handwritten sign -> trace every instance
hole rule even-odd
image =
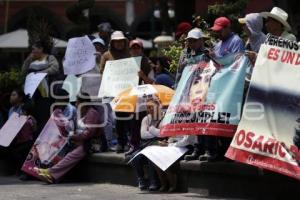
[[[84,73],[94,68],[96,63],[95,56],[96,51],[94,46],[90,40],[87,36],[83,36],[85,37],[79,37],[70,39],[68,42],[67,48],[65,56],[65,59],[63,63],[64,70],[64,74],[71,74],[76,75]]]
[[[134,57],[130,58],[122,59],[111,61],[107,61],[105,67],[100,88],[98,95],[100,98],[105,97],[115,97],[124,90],[133,87],[137,86],[139,80],[138,73],[139,69],[140,71],[141,57]]]
[[[24,89],[24,92],[26,95],[29,94],[31,98],[35,92],[42,81],[45,77],[46,77],[47,73],[35,73],[31,72],[33,73],[29,73],[26,77]]]
[[[13,113],[7,121],[3,126],[0,131],[0,145],[6,147],[8,147],[20,131],[26,122],[27,120],[27,116],[23,115],[20,115],[16,113]]]

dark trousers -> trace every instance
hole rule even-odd
[[[127,134],[128,132],[131,136],[129,143],[131,146],[137,149],[139,146],[141,138],[140,134],[141,122],[142,120],[146,115],[148,113],[144,112],[135,113],[115,112],[117,118],[116,121],[116,126],[117,140],[119,145],[124,146],[127,144],[128,140]]]
[[[198,152],[200,155],[206,153],[204,152],[208,152],[212,154],[216,154],[217,153],[218,145],[217,141],[218,138],[214,136],[200,135],[197,136],[198,143],[194,145],[194,150]]]
[[[153,163],[143,155],[141,154],[140,154],[133,160],[131,164],[135,171],[138,179],[141,180],[141,179],[145,179],[145,167],[147,170],[147,172],[150,184],[158,185],[159,183],[158,175],[157,174]]]
[[[28,141],[20,144],[11,145],[10,147],[1,147],[0,150],[0,158],[4,159],[10,162],[13,166],[14,170],[17,170],[17,172],[20,172],[21,169],[33,144],[33,142],[32,141]]]

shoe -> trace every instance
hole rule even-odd
[[[138,186],[141,191],[148,189],[148,187],[145,179],[141,178],[139,178],[138,182]]]
[[[125,153],[125,156],[128,156],[134,153],[134,151],[135,153],[137,149],[133,147],[129,147],[131,148]]]
[[[170,193],[176,192],[176,187],[170,187],[168,191]]]
[[[165,192],[169,190],[167,189],[169,189],[167,185],[162,185],[159,190],[159,192]]]
[[[149,191],[157,191],[161,188],[156,184],[151,184],[149,187]]]
[[[184,160],[188,161],[193,160],[197,160],[200,155],[197,151],[194,151],[192,154],[184,156]]]
[[[38,178],[45,182],[50,184],[54,183],[54,179],[50,174],[49,170],[47,169],[45,169],[34,167],[34,171],[38,174]]]
[[[24,181],[30,180],[30,176],[26,175],[28,174],[23,173],[19,175],[19,180]]]
[[[117,144],[116,149],[116,153],[124,153],[124,146],[123,146],[119,144]]]
[[[217,154],[215,153],[206,152],[204,155],[200,156],[199,155],[199,159],[200,161],[213,162],[217,160]]]

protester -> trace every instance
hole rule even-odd
[[[81,160],[86,156],[89,150],[91,139],[96,138],[94,137],[99,137],[102,132],[100,128],[94,125],[101,125],[101,120],[100,122],[101,117],[94,107],[89,105],[84,105],[84,103],[88,103],[91,101],[88,94],[83,94],[77,97],[77,101],[76,105],[80,117],[81,118],[77,119],[77,123],[76,128],[74,134],[69,134],[70,140],[74,144],[74,148],[60,161],[55,165],[47,169],[35,168],[35,170],[40,177],[42,179],[49,183],[53,183],[58,181],[70,170]]]
[[[287,21],[288,17],[288,13],[287,13],[283,10],[282,9],[277,7],[272,7],[274,8],[270,11],[272,12],[263,12],[262,11],[261,16],[267,19],[266,20],[265,26],[267,30],[267,32],[273,35],[281,37],[289,40],[296,41],[296,37],[291,33],[288,32],[291,31],[291,27]]]
[[[4,148],[2,147],[0,148],[1,154],[0,152],[1,157],[9,158],[7,159],[12,162],[13,166],[16,171],[16,175],[22,180],[28,179],[27,175],[22,172],[21,168],[33,144],[34,139],[36,134],[37,124],[35,119],[32,115],[33,105],[31,100],[27,96],[26,98],[23,91],[19,89],[12,90],[10,101],[12,105],[13,105],[9,111],[9,116],[11,116],[14,112],[18,114],[27,116],[27,120],[12,142],[9,146]]]
[[[174,81],[170,74],[167,70],[169,67],[169,62],[167,58],[165,57],[158,57],[157,60],[154,70],[155,70],[155,74],[154,79],[152,79],[148,77],[143,74],[140,74],[140,76],[146,84],[157,84],[166,86],[170,88],[172,88],[174,84]]]
[[[105,52],[101,58],[100,67],[100,73],[103,74],[106,62],[106,61],[115,60],[126,58],[128,58],[130,57],[128,40],[127,39],[124,35],[122,31],[114,31],[111,36],[110,47],[109,45],[109,50]]]
[[[136,39],[131,41],[130,41],[129,45],[130,51],[130,55],[133,57],[137,57],[142,56],[141,65],[141,69],[139,72],[139,78],[140,76],[139,84],[141,84],[144,76],[149,77],[151,71],[155,66],[149,58],[144,55],[144,49],[143,44],[140,40]],[[151,76],[150,78],[152,78]]]
[[[110,43],[111,35],[113,31],[113,30],[110,23],[108,22],[103,22],[98,25],[98,31],[99,31],[98,33],[99,37],[103,39],[104,40],[106,49],[108,49]]]
[[[187,37],[188,32],[192,29],[192,25],[188,22],[182,22],[176,27],[175,38],[175,39],[181,43],[183,48],[187,47],[186,46],[186,42],[185,38]]]
[[[141,128],[141,133],[142,143],[139,149],[140,150],[149,146],[154,145],[158,145],[158,140],[159,130],[158,128],[162,119],[161,104],[157,98],[151,98],[147,100],[146,104],[147,108],[147,116],[143,117]],[[136,172],[138,180],[138,186],[140,190],[144,190],[148,189],[151,191],[155,191],[159,189],[160,185],[156,172],[154,165],[151,161],[147,159],[144,155],[140,154],[132,161],[132,165]],[[149,181],[148,183],[146,179],[144,170],[146,166],[147,168]]]
[[[251,14],[247,14],[244,18],[240,18],[238,19],[239,23],[243,25],[243,29],[248,38],[246,44],[246,50],[253,51],[257,53],[258,53],[259,50],[262,43],[263,44],[264,43],[266,39],[266,35],[262,32],[263,26],[263,20],[260,14],[256,13],[249,13]]]
[[[12,106],[9,110],[8,117],[10,117],[11,116],[13,112],[20,114],[21,114],[22,110],[23,109],[21,109],[25,99],[25,95],[22,89],[20,88],[16,88],[18,89],[14,89],[11,93],[10,99],[10,103]]]
[[[210,28],[216,35],[220,40],[215,46],[213,50],[212,55],[216,57],[222,57],[232,53],[243,53],[245,50],[244,42],[242,40],[238,35],[232,32],[231,27],[231,22],[228,18],[224,17],[219,17],[214,21],[214,25]]]
[[[50,91],[51,83],[56,80],[60,75],[59,64],[55,57],[50,54],[52,46],[44,41],[38,41],[33,44],[31,53],[24,62],[22,67],[22,71],[25,76],[30,72],[43,73],[47,73],[47,75],[40,85],[32,98],[35,104],[34,116],[37,119],[38,127],[41,128],[45,125],[50,115],[50,107],[53,101],[50,97]]]
[[[99,67],[101,59],[101,55],[103,55],[105,53],[106,49],[105,43],[103,39],[101,38],[96,38],[92,40],[92,42],[95,47],[97,53],[96,58],[96,63],[98,66]]]
[[[57,59],[52,55],[50,55],[51,49],[53,47],[49,47],[48,45],[41,41],[42,42],[37,42],[32,46],[32,50],[31,53],[24,62],[22,69],[23,73],[26,75],[31,72],[35,72],[46,73],[50,76],[58,75],[59,71],[59,65]]]
[[[204,50],[204,47],[203,34],[200,28],[195,28],[191,30],[190,30],[186,38],[187,42],[187,46],[183,51],[181,54],[176,74],[175,83],[174,88],[176,89],[181,77],[183,71],[188,62],[192,62],[190,61],[195,57],[200,55],[203,54]]]

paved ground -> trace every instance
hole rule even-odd
[[[166,194],[156,193],[140,192],[137,188],[133,187],[109,184],[99,184],[83,183],[69,184],[47,185],[37,181],[22,182],[14,177],[0,177],[0,200],[135,200],[133,199],[142,200],[189,200],[196,199],[200,200],[209,199],[222,199],[218,198],[209,197],[203,191],[203,194],[189,193]]]

